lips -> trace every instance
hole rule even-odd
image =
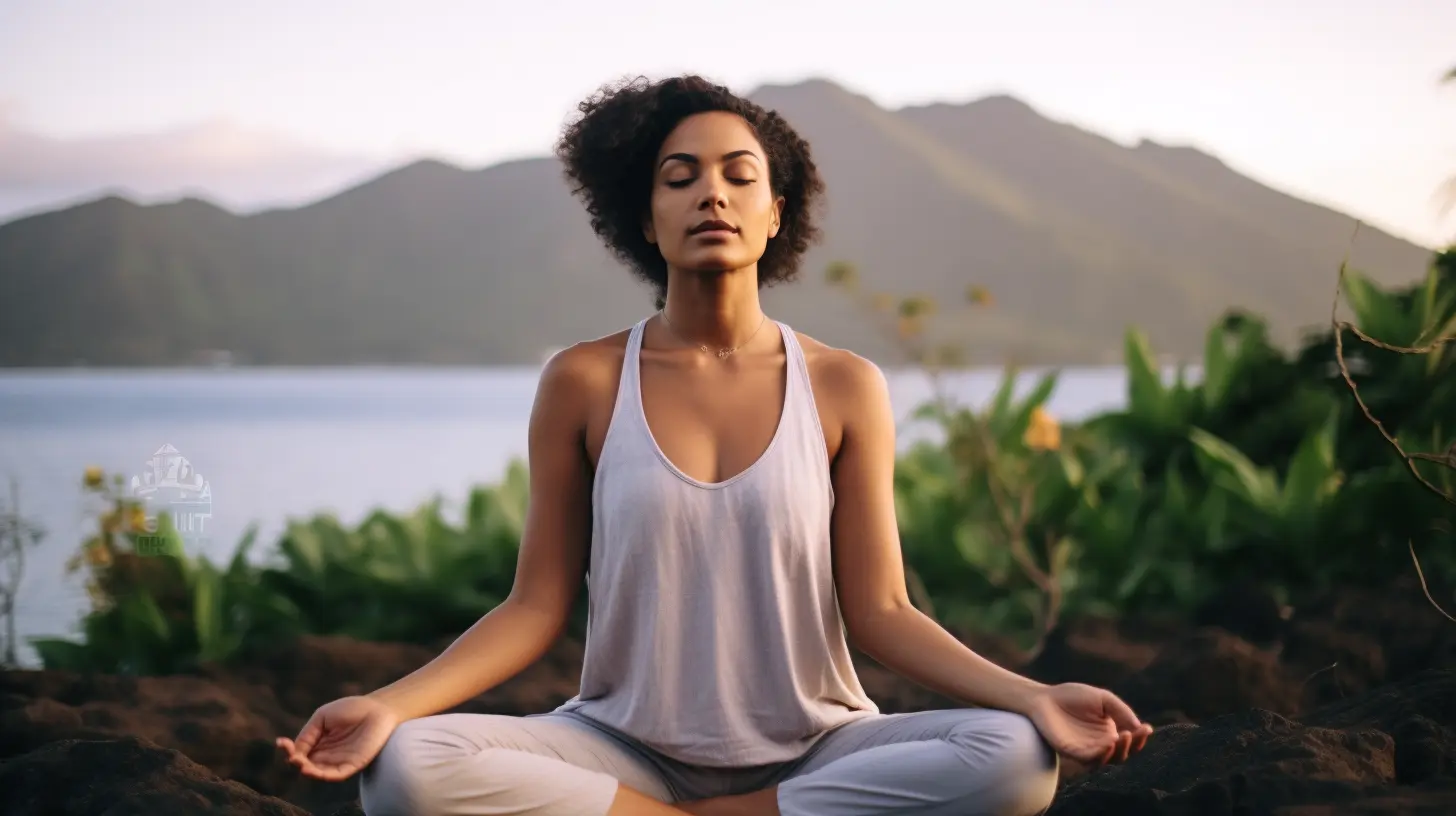
[[[699,223],[690,229],[689,234],[694,235],[706,232],[717,231],[733,233],[737,232],[736,228],[724,221],[718,220],[711,220]]]

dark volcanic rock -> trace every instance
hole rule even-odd
[[[0,671],[0,759],[20,755],[61,739],[103,740],[129,734],[181,752],[220,777],[235,780],[265,794],[280,797],[317,813],[327,813],[358,797],[357,779],[330,784],[302,776],[282,759],[273,741],[278,735],[294,736],[318,706],[342,696],[366,693],[415,671],[451,642],[430,645],[363,642],[336,636],[303,636],[263,654],[250,655],[233,665],[205,665],[194,676],[132,677],[53,671]],[[549,710],[575,694],[579,680],[581,644],[563,639],[544,658],[504,684],[451,710],[465,712],[523,714]]]
[[[1297,805],[1279,808],[1272,812],[1272,816],[1449,816],[1456,813],[1456,790],[1446,789],[1412,789],[1402,792],[1379,792],[1360,800],[1335,804]]]
[[[453,638],[426,646],[416,644],[367,642],[341,636],[304,635],[264,654],[250,656],[234,665],[209,665],[200,672],[216,682],[274,689],[283,708],[302,723],[318,706],[343,696],[364,694],[400,679],[429,662],[452,644]],[[570,698],[578,689],[583,647],[579,642],[565,638],[557,642],[540,660],[503,684],[453,710],[484,713],[525,714],[549,710]]]
[[[1281,661],[1292,671],[1303,675],[1302,697],[1306,708],[1315,708],[1372,688],[1384,682],[1387,674],[1383,649],[1379,641],[1369,634],[1345,629],[1330,621],[1304,619],[1292,624],[1284,639]]]
[[[1111,687],[1144,719],[1155,724],[1184,721],[1202,721],[1208,718],[1259,708],[1286,715],[1298,714],[1300,694],[1297,680],[1286,672],[1273,652],[1259,648],[1219,628],[1208,626],[1164,647],[1144,670]]]
[[[198,676],[122,677],[50,671],[0,673],[0,757],[13,756],[57,739],[95,738],[128,733],[180,751],[224,777],[246,777],[261,753],[267,755],[277,730],[292,724],[294,717],[279,706],[268,687],[225,687]]]
[[[1282,605],[1268,589],[1252,582],[1246,581],[1227,585],[1203,601],[1194,612],[1192,621],[1195,626],[1217,626],[1252,643],[1262,646],[1270,645],[1280,637],[1284,630],[1289,610]]]
[[[257,791],[312,805],[356,794],[357,784],[325,783],[303,777],[281,760],[272,741],[280,734],[292,735],[303,725],[300,716],[281,707],[270,686],[218,681],[192,676],[138,677],[79,674],[55,671],[0,671],[0,759],[17,756],[59,740],[108,740],[126,734],[180,752],[218,776],[240,782]]]
[[[126,736],[108,740],[61,740],[0,763],[0,790],[4,791],[0,813],[30,816],[90,816],[101,813],[111,816],[188,816],[192,814],[215,814],[221,816],[307,816],[307,812],[287,802],[261,794],[238,782],[222,779],[176,750],[166,749],[144,739]]]
[[[1156,656],[1168,634],[1161,632],[1138,631],[1122,622],[1096,616],[1061,622],[1048,636],[1042,650],[1022,671],[1028,676],[1046,683],[1079,682],[1104,687],[1111,687],[1145,668]]]
[[[1387,687],[1313,713],[1301,723],[1263,709],[1216,718],[1199,725],[1175,724],[1158,729],[1142,752],[1123,765],[1110,766],[1068,783],[1059,793],[1049,816],[1068,816],[1098,813],[1219,816],[1249,813],[1311,814],[1328,813],[1437,812],[1456,795],[1456,778],[1451,771],[1453,722],[1449,716],[1456,707],[1456,671],[1434,670],[1397,685]],[[1385,810],[1344,810],[1356,804]]]
[[[1384,588],[1348,588],[1329,591],[1297,608],[1290,621],[1292,627],[1307,621],[1320,622],[1344,634],[1343,641],[1328,644],[1330,662],[1338,662],[1356,671],[1343,674],[1347,684],[1364,672],[1372,685],[1404,679],[1429,668],[1456,667],[1456,627],[1431,605],[1414,575],[1406,575]],[[1380,653],[1379,672],[1371,671],[1376,662],[1372,655],[1375,650]],[[1437,597],[1451,597],[1451,591],[1436,591]],[[1341,643],[1354,645],[1342,649]],[[1310,666],[1311,671],[1322,666]]]

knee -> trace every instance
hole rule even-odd
[[[438,803],[432,801],[432,771],[438,771],[442,762],[449,759],[440,755],[442,746],[434,734],[429,718],[405,721],[397,726],[378,755],[361,773],[359,778],[361,806],[367,816],[427,816],[439,812]]]
[[[1013,816],[1036,816],[1049,808],[1056,792],[1059,768],[1058,756],[1028,717],[1014,712],[979,710],[978,716],[970,718],[950,734],[950,741],[976,773],[967,776],[982,779],[973,798],[988,808],[985,812]]]

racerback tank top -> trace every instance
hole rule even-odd
[[[573,711],[621,731],[670,758],[697,765],[727,767],[756,765],[796,759],[830,728],[879,711],[863,689],[851,662],[832,574],[830,528],[833,495],[827,451],[803,354],[793,330],[776,320],[788,358],[785,397],[777,430],[760,458],[742,472],[720,483],[700,482],[677,469],[657,445],[647,424],[640,391],[640,354],[646,318],[629,333],[616,401],[594,478],[592,535],[588,574],[588,620],[580,692],[556,710]]]

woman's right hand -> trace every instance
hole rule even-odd
[[[400,716],[379,700],[365,696],[351,696],[338,699],[319,707],[293,740],[283,737],[276,738],[275,743],[287,756],[289,763],[299,768],[303,775],[326,781],[340,781],[346,779],[369,764],[380,751],[400,722]]]

